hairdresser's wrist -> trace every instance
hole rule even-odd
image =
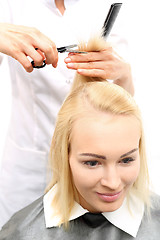
[[[125,67],[123,73],[120,78],[114,81],[114,83],[122,87],[127,91],[133,96],[134,94],[134,87],[132,74],[131,69],[131,67],[129,63],[125,63]]]

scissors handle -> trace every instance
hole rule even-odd
[[[45,60],[43,60],[43,64],[40,66],[36,66],[34,65],[34,61],[31,62],[31,63],[33,67],[33,68],[37,68],[38,69],[42,68],[46,66],[46,64]]]

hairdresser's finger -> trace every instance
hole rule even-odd
[[[45,59],[44,53],[40,50],[38,49],[34,49],[42,56],[43,60]]]
[[[58,58],[58,52],[55,44],[52,40],[42,33],[39,30],[35,29],[35,33],[34,37],[32,41],[33,41],[33,46],[43,53],[45,57],[45,60],[46,64],[52,64],[53,67],[55,67],[57,66]]]
[[[36,50],[34,47],[30,46],[26,51],[25,53],[26,55],[31,57],[34,62],[34,65],[37,66],[41,66],[43,63],[43,61],[45,58],[44,54],[39,50]]]
[[[45,59],[46,64],[52,64],[53,67],[56,67],[57,66],[58,58],[58,52],[56,46],[53,42],[49,42],[51,43],[44,44],[38,47],[38,49],[39,49],[44,53],[46,60]]]
[[[15,58],[24,68],[27,72],[32,72],[33,71],[33,67],[30,61],[24,53],[19,53],[17,57],[15,55]]]
[[[106,67],[106,62],[100,61],[95,61],[97,62],[93,62],[77,63],[68,63],[66,64],[67,68],[72,69],[76,69],[74,70],[81,69],[100,69],[104,70]]]
[[[105,68],[107,69],[77,69],[77,72],[82,75],[89,77],[96,77],[104,79],[107,79],[114,80],[114,81],[118,79],[122,73],[118,71],[118,73],[116,70],[112,70],[109,68]]]
[[[78,73],[81,75],[89,77],[98,77],[103,79],[107,79],[106,76],[106,74],[103,70],[99,69],[78,69],[77,72]]]
[[[98,61],[102,59],[101,53],[100,55],[98,52],[98,54],[95,52],[91,52],[93,53],[79,54],[72,54],[74,55],[70,54],[72,55],[69,54],[67,58],[65,59],[65,63],[74,62],[85,62],[94,61]]]
[[[108,49],[105,49],[105,50],[97,52],[89,52],[85,54],[72,54],[72,53],[68,55],[68,56],[65,60],[66,63],[73,62],[84,62],[99,61],[108,60],[106,59],[111,60],[113,57],[113,51]]]

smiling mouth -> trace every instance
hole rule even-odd
[[[113,202],[117,200],[118,200],[121,195],[122,191],[118,191],[120,192],[112,193],[99,193],[97,192],[98,197],[102,200],[106,202]]]

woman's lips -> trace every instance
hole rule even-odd
[[[98,197],[102,200],[106,202],[113,202],[117,200],[120,196],[122,191],[114,193],[105,193],[107,194],[103,193],[99,193],[97,192]]]

